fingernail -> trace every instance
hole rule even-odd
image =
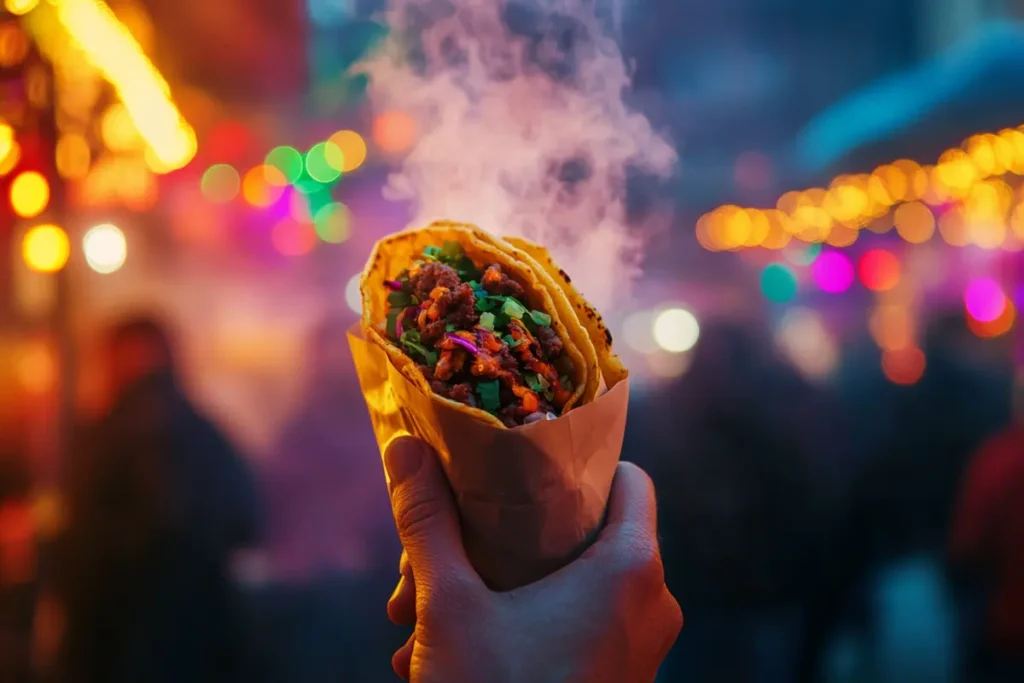
[[[417,473],[425,455],[425,448],[423,442],[411,437],[402,437],[393,441],[388,447],[384,456],[384,463],[388,478],[389,489],[393,490],[397,486]]]

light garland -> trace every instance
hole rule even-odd
[[[973,244],[986,248],[1024,249],[1024,198],[1015,205],[1013,189],[1001,178],[1009,174],[1024,176],[1024,125],[1019,128],[971,136],[961,146],[945,151],[935,165],[923,166],[906,159],[879,166],[871,174],[839,175],[826,187],[787,192],[778,199],[775,208],[763,209],[724,205],[702,216],[696,226],[698,242],[709,251],[736,251],[748,248],[782,249],[794,239],[809,243],[824,243],[837,248],[853,245],[862,229],[883,234],[895,227],[900,237],[911,244],[928,241],[937,230],[946,242],[954,246]]]

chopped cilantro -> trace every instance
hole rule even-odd
[[[441,249],[435,246],[429,246],[423,249],[422,255],[429,260],[438,260],[441,253]]]
[[[525,373],[524,377],[530,389],[536,393],[542,393],[548,384],[539,374],[533,373]]]
[[[490,297],[477,298],[475,306],[477,311],[489,311],[493,309],[497,306],[497,302]]]
[[[551,316],[545,313],[534,310],[530,310],[529,315],[533,322],[540,326],[550,326],[552,321]]]
[[[388,298],[389,305],[392,307],[399,307],[403,308],[414,304],[415,299],[411,295],[403,291],[396,291],[389,293]]]
[[[510,335],[505,335],[502,340],[511,348],[515,348],[526,340],[518,339],[520,340],[515,339]]]
[[[446,324],[446,332],[452,332],[456,330],[457,329],[455,325],[451,323],[447,323],[449,324]]]
[[[436,351],[430,350],[418,343],[405,338],[406,334],[401,341],[402,346],[411,354],[413,353],[417,354],[423,358],[429,366],[433,367],[437,362],[437,355]]]
[[[479,322],[479,326],[485,329],[494,332],[495,317],[493,313],[485,312],[480,315]]]
[[[573,384],[567,375],[562,375],[559,377],[559,381],[562,387],[563,388],[571,391],[573,388]]]
[[[548,388],[543,391],[543,395],[546,400],[550,402],[554,399],[554,389],[549,386]]]
[[[403,342],[407,342],[420,343],[421,339],[419,331],[415,330],[408,330],[403,333],[401,340]]]
[[[511,297],[507,297],[502,307],[502,312],[512,318],[521,319],[527,312],[525,307],[520,304],[517,300]]]
[[[396,335],[396,324],[397,318],[401,310],[393,310],[388,313],[386,320],[386,335],[390,338],[394,338]]]
[[[497,380],[486,382],[481,382],[477,384],[476,391],[481,401],[482,407],[489,412],[495,413],[501,408],[499,390],[499,384]]]
[[[481,284],[477,280],[473,280],[468,282],[468,283],[474,291],[474,295],[479,291],[483,291]],[[486,295],[486,292],[483,293]]]

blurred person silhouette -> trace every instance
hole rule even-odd
[[[875,390],[859,392],[865,403],[849,405],[857,424],[865,423],[856,416],[864,411],[875,411],[866,404],[885,405],[885,421],[872,438],[858,441],[871,450],[858,454],[858,465],[840,505],[832,532],[825,579],[816,600],[812,632],[818,634],[817,645],[809,648],[802,678],[815,681],[826,666],[829,633],[845,632],[856,647],[872,681],[949,681],[957,668],[955,601],[946,577],[946,546],[959,482],[971,453],[989,436],[1007,424],[1011,413],[1006,368],[984,362],[984,343],[971,333],[961,311],[938,314],[928,325],[922,347],[928,364],[920,381],[908,387],[890,384],[874,364],[868,368],[862,363],[843,376],[861,381],[872,376]]]
[[[323,321],[311,334],[305,356],[307,380],[300,407],[284,427],[263,474],[268,504],[268,543],[275,576],[286,580],[307,579],[332,573],[362,574],[388,564],[398,545],[385,492],[380,486],[381,466],[379,459],[366,457],[376,446],[369,418],[361,397],[346,336],[348,326],[334,318]]]
[[[715,321],[705,324],[688,375],[645,404],[627,442],[631,451],[651,455],[645,463],[660,493],[660,529],[668,584],[686,612],[687,624],[658,681],[792,681],[800,638],[806,586],[815,573],[815,464],[804,441],[817,427],[811,419],[816,403],[821,410],[827,404],[774,352],[771,341],[736,323]]]
[[[107,413],[77,438],[78,451],[69,465],[67,486],[69,525],[58,551],[58,593],[66,608],[65,671],[68,681],[115,683],[122,681],[228,681],[240,679],[243,663],[229,574],[231,552],[252,546],[259,537],[261,522],[255,485],[244,462],[218,428],[193,405],[181,387],[171,340],[160,321],[137,316],[114,327],[106,340],[104,359],[113,402]]]
[[[972,457],[961,483],[950,539],[950,560],[961,603],[961,619],[969,626],[964,670],[968,680],[995,683],[1024,680],[1024,421],[1019,413],[1016,421],[1003,431],[985,442]]]
[[[31,507],[32,474],[25,449],[15,426],[0,419],[0,681],[15,683],[26,683],[31,680],[31,652],[33,613],[38,585],[36,539]]]

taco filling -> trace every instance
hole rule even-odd
[[[417,362],[433,391],[439,395],[491,413],[509,428],[560,414],[573,395],[572,361],[562,353],[563,341],[552,328],[550,314],[527,308],[524,286],[507,275],[497,263],[475,264],[465,253],[458,242],[447,241],[440,247],[428,246],[416,260],[394,280],[384,281],[389,291],[386,336]]]

